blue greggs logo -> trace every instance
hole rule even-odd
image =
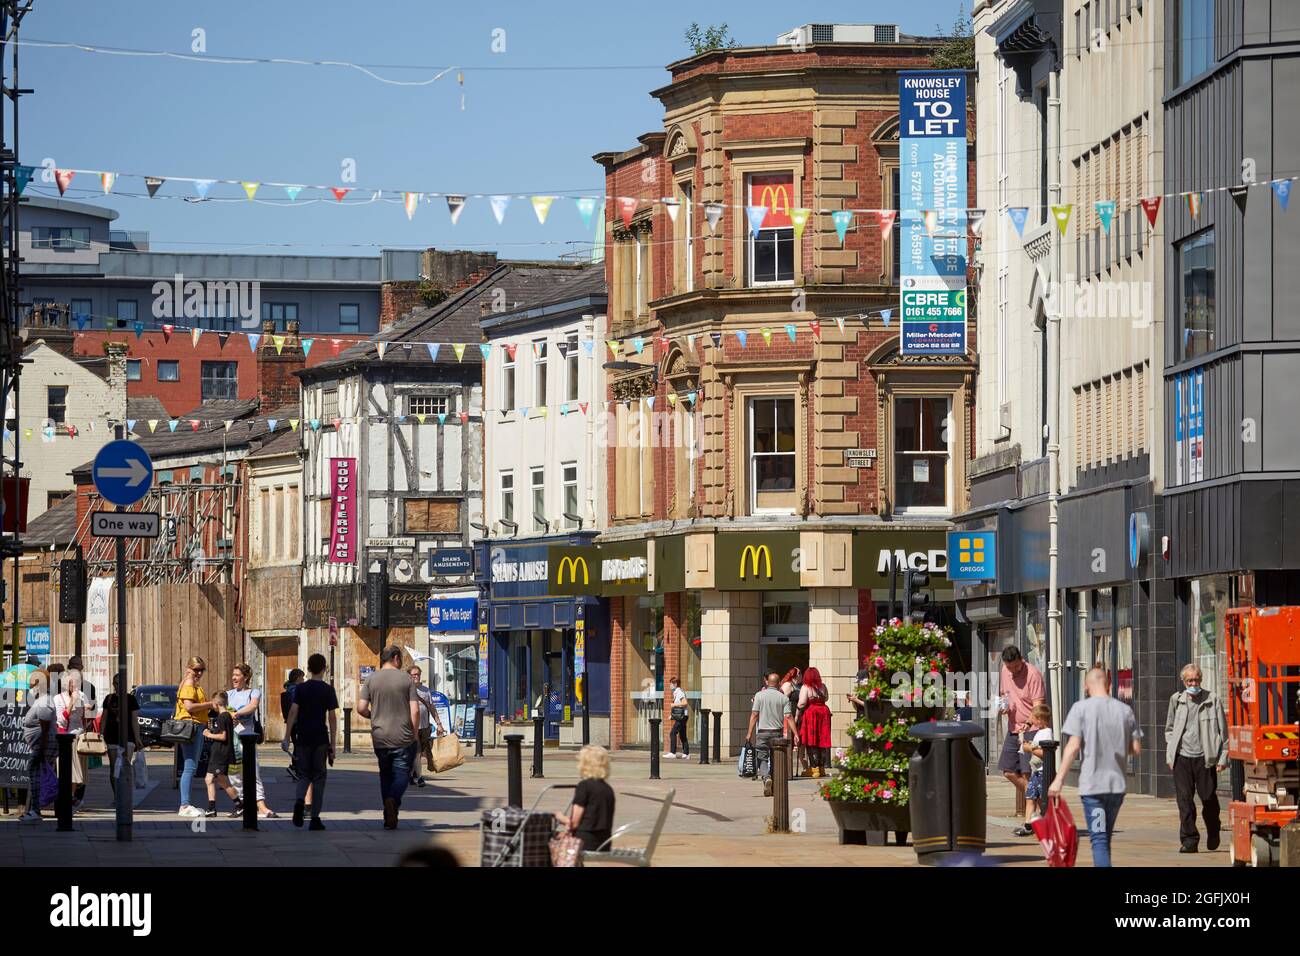
[[[996,580],[996,531],[960,531],[947,534],[948,554],[948,576],[950,580]]]

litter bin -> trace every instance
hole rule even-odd
[[[973,740],[984,735],[984,725],[970,721],[935,721],[917,724],[908,731],[922,742],[910,761],[909,772],[911,839],[921,864],[940,864],[958,859],[964,854],[983,854],[986,838],[986,799],[984,766]]]

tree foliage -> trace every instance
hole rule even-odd
[[[708,52],[733,48],[738,45],[736,40],[731,36],[728,25],[724,23],[717,26],[709,25],[703,28],[696,22],[692,22],[685,32],[685,40],[696,56]]]
[[[944,33],[941,27],[936,25],[936,34],[943,39],[931,56],[931,66],[936,69],[955,70],[975,70],[975,56],[973,32],[971,18],[960,8],[950,33]]]

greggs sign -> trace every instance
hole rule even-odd
[[[750,205],[764,207],[767,211],[760,228],[776,228],[791,227],[790,209],[798,205],[793,196],[793,176],[788,174],[755,175],[750,177]]]

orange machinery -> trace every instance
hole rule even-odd
[[[1266,866],[1278,863],[1280,828],[1297,818],[1297,803],[1300,796],[1300,764],[1296,763],[1300,740],[1297,693],[1300,689],[1300,607],[1235,608],[1225,614],[1229,756],[1244,763],[1245,777],[1244,800],[1230,803],[1232,864]]]

